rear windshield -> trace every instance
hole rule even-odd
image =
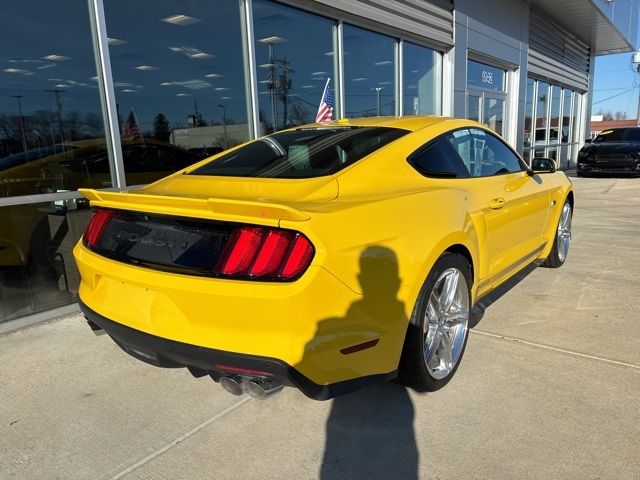
[[[357,161],[408,133],[407,130],[383,127],[338,127],[330,128],[301,129],[293,131],[278,133],[261,138],[221,157],[189,173],[199,175],[276,178],[309,178],[330,175]]]
[[[593,141],[594,143],[609,142],[640,142],[640,128],[625,128],[621,129],[614,129],[601,132]]]

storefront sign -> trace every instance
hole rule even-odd
[[[504,89],[505,70],[482,63],[471,60],[468,61],[467,78],[467,85],[477,87],[499,91],[503,91]]]

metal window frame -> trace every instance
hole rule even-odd
[[[404,79],[404,65],[403,67],[404,59],[404,39],[397,39],[395,45],[394,53],[395,73],[394,77],[395,85],[395,93],[396,97],[395,108],[395,117],[403,117],[404,105],[403,85]]]
[[[95,57],[99,89],[103,110],[106,141],[111,170],[112,186],[118,188],[126,188],[126,181],[122,149],[120,141],[120,130],[110,57],[103,0],[88,0]]]
[[[336,77],[335,87],[336,119],[345,118],[346,113],[344,67],[344,52],[343,29],[345,24],[395,39],[394,55],[395,59],[394,81],[395,111],[396,116],[403,116],[403,88],[402,84],[403,76],[402,68],[403,60],[403,43],[406,42],[435,51],[438,55],[436,61],[437,73],[436,77],[438,97],[436,114],[452,114],[453,106],[448,104],[453,102],[453,95],[447,96],[446,101],[444,83],[445,78],[453,79],[453,60],[449,58],[451,71],[445,74],[445,56],[453,51],[453,47],[419,36],[379,23],[373,24],[362,19],[345,14],[320,4],[300,4],[298,0],[275,0],[274,3],[299,10],[337,22],[334,28],[334,69]],[[254,0],[242,0],[250,3]]]
[[[334,97],[336,102],[336,118],[341,119],[345,118],[346,110],[345,106],[344,85],[344,59],[343,36],[343,22],[337,19],[335,25],[333,26],[334,68],[334,72],[336,76],[334,92],[335,93]]]
[[[255,139],[261,136],[261,126],[259,118],[259,105],[255,45],[253,15],[253,0],[239,0],[243,54],[243,65],[244,69],[247,116],[249,131],[249,139]]]

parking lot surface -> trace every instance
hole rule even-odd
[[[326,402],[314,402],[291,388],[266,401],[231,396],[207,378],[195,379],[185,370],[165,370],[148,366],[127,356],[105,336],[95,337],[78,314],[0,336],[0,479],[315,479],[400,479],[521,478],[640,479],[640,179],[574,178],[576,197],[573,243],[565,266],[558,270],[538,268],[491,306],[471,334],[463,361],[452,383],[436,393],[418,394],[391,382]]]

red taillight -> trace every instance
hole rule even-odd
[[[304,236],[291,231],[258,227],[239,227],[232,234],[214,270],[218,274],[226,276],[245,277],[256,279],[291,280],[300,276],[310,264],[314,251],[312,244]]]
[[[223,253],[217,268],[220,274],[229,275],[245,274],[252,262],[264,236],[264,230],[260,228],[248,227],[241,227],[233,232]]]
[[[294,278],[301,274],[307,267],[313,255],[313,248],[310,242],[303,236],[296,236],[292,249],[283,267],[280,275],[284,278]]]
[[[289,248],[292,235],[288,232],[272,230],[268,234],[249,272],[249,275],[258,277],[272,275],[276,273],[281,265],[285,255]]]
[[[83,237],[83,242],[86,247],[91,249],[97,244],[104,229],[104,228],[108,223],[116,214],[116,212],[109,210],[98,209],[96,210],[85,231]]]

